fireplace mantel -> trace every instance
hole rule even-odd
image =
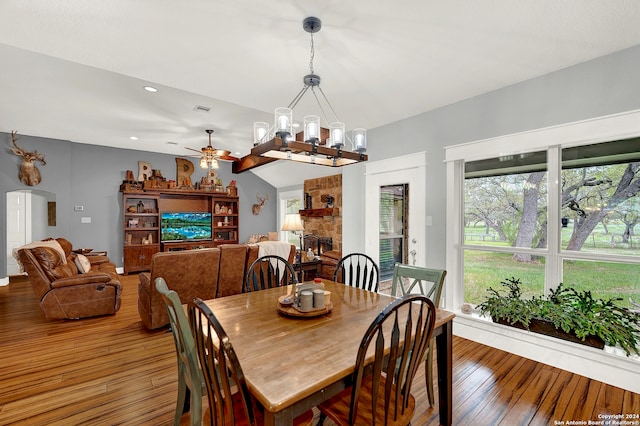
[[[339,209],[334,207],[335,208],[327,208],[309,209],[299,210],[299,214],[304,217],[318,217],[335,216],[339,216]]]

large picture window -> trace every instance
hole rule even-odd
[[[615,299],[615,303],[628,307],[640,299],[640,238],[635,237],[640,219],[640,138],[564,148],[552,147],[542,151],[464,162],[463,197],[463,223],[464,303],[478,304],[483,300],[489,287],[497,288],[502,280],[513,277],[521,279],[525,296],[541,295],[560,283],[581,290],[590,290],[595,298]],[[559,177],[555,186],[549,186],[549,170]]]

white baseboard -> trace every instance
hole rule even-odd
[[[9,284],[9,277],[4,277],[0,278],[0,286],[5,286]]]
[[[627,357],[624,352],[618,349],[607,347],[603,350],[579,344],[490,322],[485,319],[462,313],[456,312],[453,333],[458,336],[539,362],[640,394],[640,356]]]

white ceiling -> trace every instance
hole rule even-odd
[[[302,86],[302,77],[309,72],[309,36],[302,28],[302,20],[309,15],[321,18],[323,29],[315,35],[315,72],[323,78],[321,86],[347,128],[364,127],[370,129],[632,46],[640,43],[640,2],[633,0],[447,0],[407,0],[395,3],[383,0],[277,0],[191,1],[142,0],[3,0],[0,5],[0,131],[38,136],[185,156],[187,147],[198,149],[207,144],[206,128],[214,128],[213,146],[246,155],[251,148],[252,121],[272,121],[273,107],[287,105]],[[310,94],[293,112],[297,116],[318,112]],[[160,90],[152,95],[141,88],[151,84]],[[197,104],[211,108],[210,112],[194,111]]]

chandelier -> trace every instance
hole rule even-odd
[[[335,111],[320,86],[321,78],[314,71],[314,63],[315,49],[313,35],[321,29],[321,20],[312,16],[303,20],[303,29],[310,34],[310,73],[303,77],[304,85],[287,107],[275,108],[273,125],[266,122],[255,122],[253,126],[253,146],[251,153],[233,165],[233,172],[239,173],[269,162],[281,159],[313,164],[338,167],[367,160],[366,149],[366,130],[362,128],[353,129],[350,136],[345,133],[345,124],[339,120]],[[321,127],[319,115],[307,115],[303,117],[303,131],[296,134],[294,130],[293,109],[309,90],[313,94],[325,122],[329,123],[328,127]],[[331,111],[333,121],[327,118],[326,111]],[[346,149],[347,143],[351,146],[351,151]],[[323,108],[322,100],[326,104]]]

